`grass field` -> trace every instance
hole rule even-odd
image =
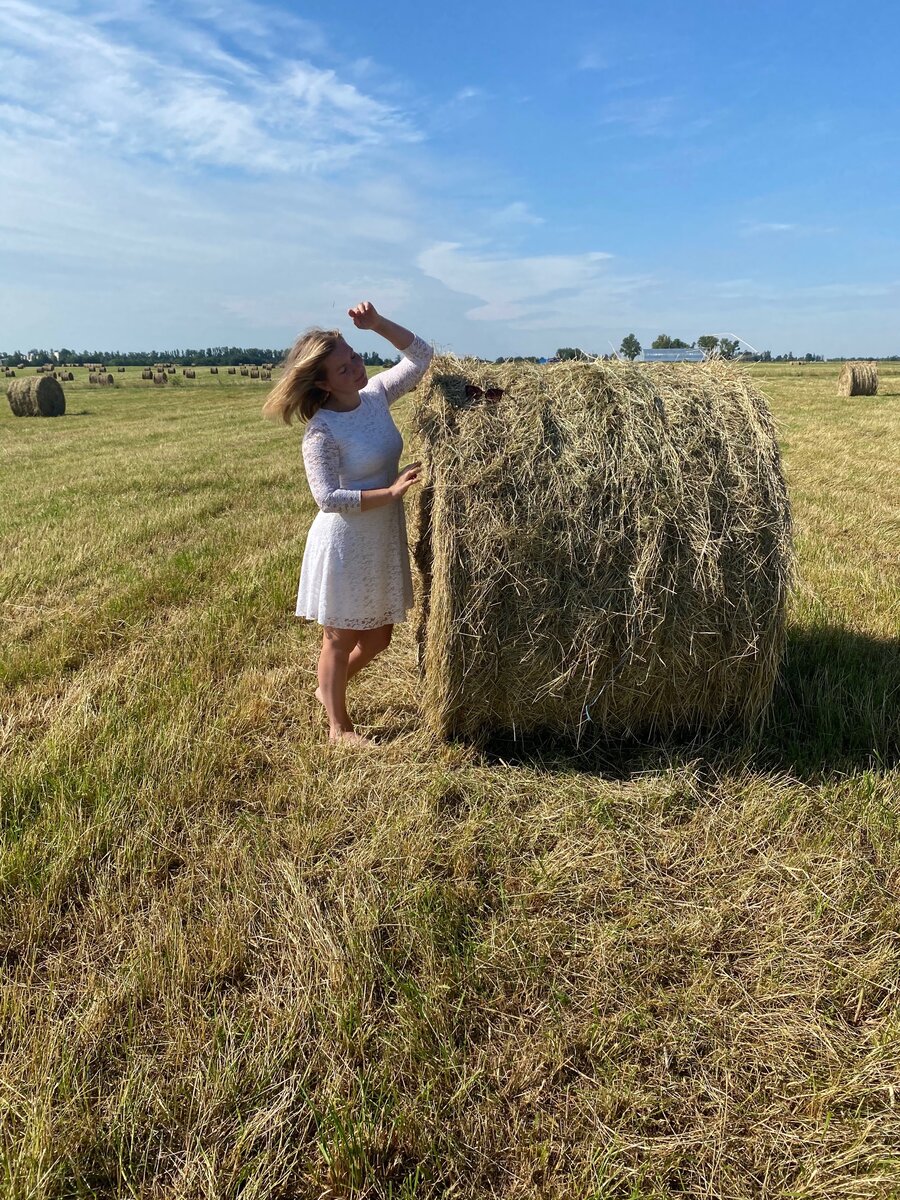
[[[73,1197],[212,1198],[467,1197],[550,1198],[775,1197],[798,1200],[900,1196],[900,364],[883,366],[878,397],[838,399],[838,365],[751,368],[774,402],[794,504],[798,570],[784,673],[769,726],[755,742],[604,748],[579,757],[562,747],[440,745],[420,730],[410,627],[351,689],[351,713],[384,740],[377,752],[328,751],[324,715],[312,697],[319,631],[292,616],[304,538],[314,510],[303,476],[298,433],[261,420],[266,384],[221,374],[154,389],[131,370],[111,389],[89,388],[83,371],[66,387],[68,415],[55,421],[0,416],[0,882],[0,1196],[14,1200]]]

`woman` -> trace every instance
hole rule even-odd
[[[309,530],[301,571],[295,615],[318,622],[323,628],[316,697],[328,712],[330,740],[359,745],[372,744],[356,732],[346,707],[346,682],[389,645],[394,624],[404,619],[414,600],[402,498],[420,478],[420,462],[398,471],[403,441],[388,408],[420,381],[434,351],[412,332],[381,316],[368,301],[347,310],[357,328],[377,332],[405,355],[399,364],[368,380],[364,363],[337,331],[309,330],[300,337],[288,355],[282,376],[270,394],[263,411],[268,416],[279,415],[289,426],[295,413],[308,422],[301,445],[307,478],[319,511]]]

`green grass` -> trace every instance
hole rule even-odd
[[[352,712],[385,741],[374,755],[327,751],[323,716],[312,696],[319,633],[292,616],[300,559],[313,508],[302,473],[298,433],[260,419],[266,384],[221,374],[154,390],[131,370],[110,390],[69,383],[65,419],[31,421],[0,412],[0,964],[0,1195],[16,1200],[73,1197],[207,1198],[648,1197],[900,1197],[900,727],[900,368],[883,366],[878,398],[836,398],[837,366],[754,368],[778,417],[795,510],[799,570],[784,673],[769,726],[755,742],[606,748],[581,758],[559,746],[441,746],[420,729],[410,627],[351,689]]]

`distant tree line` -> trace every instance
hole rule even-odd
[[[36,364],[55,361],[64,366],[87,362],[101,362],[108,365],[134,366],[147,367],[159,362],[169,362],[181,366],[200,366],[253,364],[262,366],[281,362],[287,354],[287,349],[266,349],[255,347],[208,347],[199,349],[178,349],[139,351],[135,352],[87,350],[78,352],[65,348],[54,351],[36,348],[26,351],[0,352],[0,361],[13,364],[24,361]],[[364,352],[362,358],[367,366],[387,366],[399,361],[399,357],[386,358],[374,352]]]

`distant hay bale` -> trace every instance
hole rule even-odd
[[[167,385],[168,376],[165,371],[155,372],[153,376],[153,383],[156,385]]]
[[[260,369],[257,367],[252,367],[249,373],[251,378],[260,378]]]
[[[846,397],[861,395],[876,395],[878,384],[877,361],[852,361],[844,364],[838,383],[838,395]]]
[[[196,378],[196,370],[188,368],[184,370],[184,377],[190,379]]]
[[[172,375],[176,374],[176,369],[173,365],[166,368],[167,374]]]
[[[227,369],[227,373],[230,375],[236,375],[237,368],[233,366],[229,366]]]
[[[117,372],[120,373],[124,373],[126,370],[125,366],[118,366],[117,368]]]
[[[726,363],[645,365],[596,362],[497,366],[442,356],[433,362],[414,416],[427,483],[412,499],[415,558],[422,586],[417,631],[425,720],[439,736],[481,737],[495,730],[521,735],[546,730],[579,740],[714,726],[728,720],[751,726],[771,700],[783,646],[785,605],[790,575],[790,509],[768,403],[742,370]],[[466,395],[466,386],[504,389],[499,399]]]
[[[17,416],[42,416],[51,417],[65,414],[65,394],[57,379],[47,376],[33,376],[14,380],[7,386],[7,394],[12,412]]]
[[[5,372],[6,377],[11,378],[16,378],[16,371],[13,369],[7,369]]]
[[[210,370],[210,374],[217,375],[218,373],[218,367],[216,366],[211,366],[209,370]]]
[[[144,368],[141,373],[141,380],[152,380],[154,373],[150,368]]]
[[[249,367],[240,367],[240,375],[245,377],[249,375]]]
[[[89,384],[99,384],[99,374],[93,371],[89,373]]]
[[[271,380],[271,369],[263,369],[261,372],[261,379],[266,380]]]

